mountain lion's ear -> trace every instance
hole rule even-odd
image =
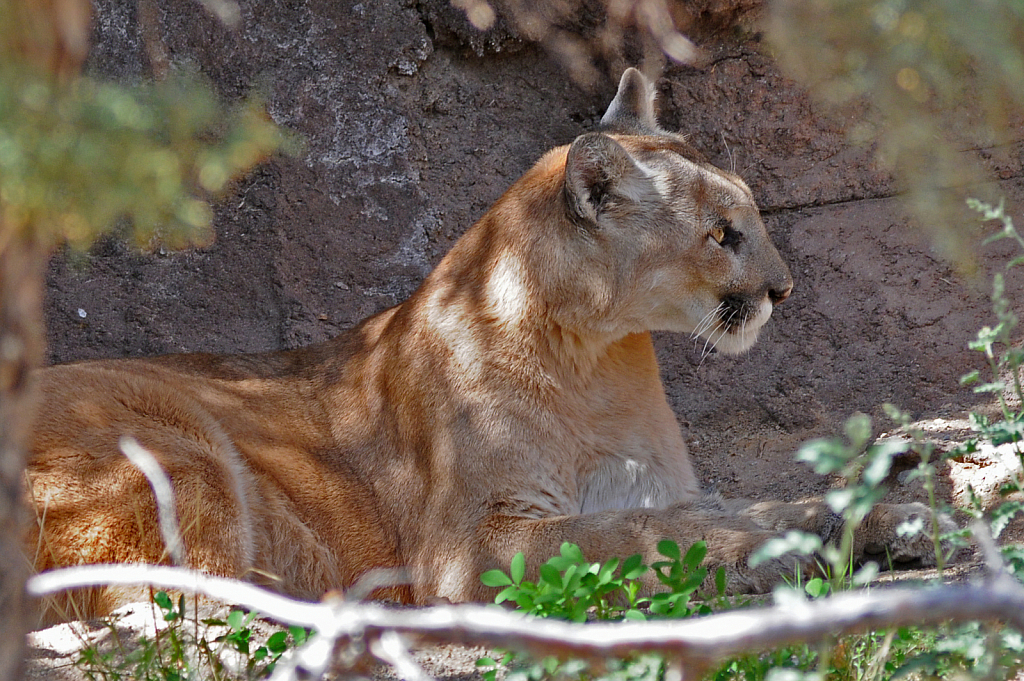
[[[573,142],[568,151],[565,171],[565,190],[567,203],[571,214],[589,223],[596,224],[601,213],[609,204],[618,200],[637,201],[641,195],[645,174],[635,163],[627,151],[613,139],[601,133],[589,133],[579,137]]]
[[[619,83],[618,92],[601,120],[601,125],[610,131],[637,134],[656,134],[660,131],[655,118],[654,106],[655,94],[654,86],[640,71],[631,67],[624,72]]]

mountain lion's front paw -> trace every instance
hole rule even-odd
[[[936,565],[936,548],[933,537],[936,521],[939,536],[955,531],[958,527],[949,516],[941,513],[935,515],[931,509],[921,503],[877,504],[859,528],[855,540],[855,558],[876,561],[883,569],[888,567],[899,568],[929,567]],[[948,556],[951,549],[949,541],[941,541],[938,549]]]

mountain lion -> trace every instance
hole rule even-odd
[[[330,341],[297,350],[238,356],[201,354],[84,362],[41,369],[35,376],[43,396],[29,459],[26,489],[38,519],[25,544],[37,570],[87,563],[168,563],[150,483],[118,449],[119,437],[131,435],[153,454],[173,482],[188,567],[260,582],[297,597],[317,600],[328,590],[346,588],[375,567],[407,567],[410,583],[377,590],[376,596],[407,602],[487,600],[493,596],[478,577],[524,551],[532,568],[573,541],[590,561],[640,553],[652,560],[659,540],[671,537],[684,546],[705,539],[708,567],[725,566],[732,592],[767,591],[794,563],[780,559],[751,567],[747,558],[769,538],[792,527],[835,539],[842,523],[823,503],[745,502],[702,493],[662,385],[649,331],[668,330],[702,337],[721,352],[740,353],[752,345],[774,309],[791,294],[792,277],[765,230],[750,190],[739,177],[710,165],[679,135],[662,131],[655,122],[653,87],[637,70],[629,69],[602,121],[602,129],[548,152],[464,235],[409,299]],[[895,560],[929,558],[929,538],[900,536],[897,526],[929,511],[920,504],[879,506],[867,520],[857,548],[884,547]],[[102,614],[140,592],[109,588],[81,592],[49,604],[51,618]]]

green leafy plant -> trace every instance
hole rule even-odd
[[[683,555],[676,541],[662,540],[657,547],[660,554],[668,559],[654,562],[651,566],[658,580],[667,590],[652,595],[645,601],[653,615],[678,618],[711,613],[711,608],[706,604],[693,605],[691,599],[707,578],[708,569],[700,566],[707,552],[707,547],[704,541],[695,542]],[[726,586],[725,568],[720,567],[715,576],[715,585],[718,595],[724,595]]]
[[[937,466],[944,458],[936,455],[934,443],[927,438],[921,429],[913,425],[911,416],[889,403],[882,406],[887,414],[910,438],[908,449],[918,455],[918,465],[908,472],[905,482],[910,483],[919,479],[927,495],[929,508],[933,511],[930,527],[924,528],[924,519],[919,519],[920,526],[904,528],[907,532],[926,530],[930,533],[933,544],[937,572],[940,579],[944,576],[944,569],[950,555],[966,544],[967,530],[950,534],[943,533],[940,528],[938,511],[948,511],[942,508],[936,495]]]
[[[765,546],[758,558],[780,555],[788,551],[820,552],[832,572],[831,587],[835,589],[843,584],[835,578],[848,572],[852,531],[883,493],[880,483],[888,475],[893,457],[911,450],[919,456],[918,465],[910,471],[906,481],[921,480],[933,512],[940,510],[935,491],[937,468],[943,459],[922,431],[913,425],[911,416],[890,405],[883,405],[888,416],[909,436],[909,440],[872,441],[870,419],[857,414],[846,423],[846,440],[816,440],[802,447],[797,458],[810,463],[818,473],[838,473],[848,480],[846,488],[830,492],[826,498],[834,511],[841,513],[847,526],[839,547],[822,547],[816,537],[794,533]],[[983,446],[1006,447],[1019,461],[1018,474],[1007,481],[1001,490],[1004,495],[1024,493],[1024,397],[1020,375],[1024,352],[1013,336],[1018,325],[1002,272],[994,276],[992,301],[997,324],[983,327],[968,347],[984,354],[991,375],[984,380],[980,371],[971,372],[961,380],[980,394],[992,394],[998,406],[998,418],[974,411],[969,419],[978,436],[943,456],[955,457],[976,452]],[[970,670],[975,675],[991,678],[1010,678],[1024,663],[1024,639],[1018,631],[1004,627],[978,623],[932,631],[905,628],[889,634],[874,654],[873,678],[926,674],[944,678]],[[1024,511],[1024,502],[1006,499],[986,515],[981,500],[971,490],[976,518],[987,518],[992,537],[998,537],[1011,521]],[[1024,238],[1017,232],[1002,203],[994,206],[973,200],[969,203],[987,219],[1000,221],[1001,229],[984,243],[1004,239],[1014,240],[1024,252]],[[930,531],[940,578],[950,550],[957,549],[967,530],[947,536],[940,532],[937,513],[930,527],[906,527],[905,531]],[[840,670],[852,649],[869,649],[866,639],[879,634],[841,640],[833,651],[826,678],[851,678]],[[1001,549],[1011,571],[1024,579],[1024,548],[1007,545]],[[726,669],[749,671],[764,663],[764,656],[734,660]],[[803,587],[812,598],[824,595],[814,579]],[[806,651],[790,651],[791,659],[803,659],[802,669],[810,668]],[[1008,269],[1024,263],[1023,254],[1009,261]],[[744,678],[764,678],[765,668]]]
[[[605,562],[588,563],[578,545],[563,542],[559,554],[543,563],[538,570],[539,579],[535,582],[526,579],[526,560],[522,551],[513,557],[508,574],[498,569],[487,571],[479,577],[486,586],[503,589],[495,596],[495,604],[513,602],[522,610],[532,615],[584,622],[590,617],[600,620],[646,620],[648,616],[680,618],[711,613],[711,608],[705,603],[695,603],[693,597],[709,575],[701,564],[708,550],[704,542],[694,543],[684,554],[676,542],[667,539],[659,542],[656,549],[664,559],[647,566],[639,553],[624,560],[612,558]],[[505,652],[498,659],[483,656],[477,662],[485,681],[496,681],[499,670],[508,669],[507,680],[520,679],[528,681],[555,676],[578,676],[586,669],[577,662],[561,662],[555,658],[548,658],[538,663],[527,664],[511,653]],[[662,673],[662,659],[655,655],[644,655],[630,660],[616,661],[601,678],[657,681]],[[668,590],[642,597],[643,578],[651,572],[658,582]],[[720,568],[715,574],[715,586],[719,596],[725,593],[726,581],[724,569]]]
[[[886,493],[882,483],[888,475],[894,457],[907,451],[909,443],[893,440],[873,442],[871,418],[859,412],[848,419],[845,426],[846,439],[836,438],[817,439],[804,444],[797,453],[797,460],[808,463],[817,474],[838,474],[847,481],[847,486],[828,492],[825,499],[831,509],[843,518],[843,531],[838,546],[824,545],[817,535],[804,532],[792,531],[781,537],[768,542],[751,557],[751,564],[756,565],[770,559],[790,553],[808,554],[818,553],[824,561],[823,569],[829,578],[829,590],[834,592],[850,584],[862,584],[874,577],[878,566],[867,565],[854,575],[853,549],[855,532],[872,508]],[[815,589],[822,595],[827,592],[816,584]]]
[[[175,602],[167,592],[159,591],[152,596],[158,619],[165,624],[152,636],[143,635],[132,641],[123,641],[117,618],[107,619],[108,643],[102,651],[98,646],[87,646],[82,651],[75,665],[90,679],[109,681],[133,680],[152,681],[180,681],[185,679],[206,678],[217,680],[264,678],[269,675],[282,655],[292,648],[302,645],[309,638],[309,632],[301,627],[291,627],[274,632],[260,644],[253,626],[257,614],[232,609],[224,620],[216,618],[203,619],[198,623],[188,618],[186,597],[182,594]],[[227,629],[223,634],[215,635],[218,629]]]
[[[960,380],[965,385],[974,385],[975,393],[990,393],[996,396],[1003,419],[993,422],[976,413],[972,415],[979,433],[995,445],[1014,443],[1017,453],[1021,452],[1020,444],[1024,439],[1024,412],[1020,406],[1024,397],[1020,373],[1024,358],[1024,348],[1014,342],[1013,333],[1020,322],[1012,308],[1012,299],[1007,295],[1004,274],[998,271],[993,278],[993,309],[997,322],[994,327],[984,326],[969,347],[984,354],[992,375],[990,381],[982,382],[980,371],[971,372]],[[969,203],[986,221],[997,220],[1001,222],[1001,230],[984,240],[985,244],[1004,239],[1012,239],[1024,250],[1024,238],[1017,232],[1011,216],[1006,213],[1003,201],[996,206],[972,199]],[[1007,270],[1024,263],[1024,253],[1014,258],[1006,265]],[[1010,387],[1017,400],[1017,409],[1010,406],[1006,394]]]
[[[309,632],[305,629],[295,626],[271,634],[262,645],[252,648],[253,632],[251,625],[257,614],[240,610],[232,610],[224,621],[214,618],[201,620],[206,626],[226,626],[230,631],[213,639],[213,643],[221,643],[240,654],[245,661],[247,678],[257,678],[271,673],[280,657],[292,647],[302,646],[309,637]],[[213,652],[206,640],[199,640],[200,647],[210,653],[209,657],[213,660]]]
[[[983,355],[988,366],[989,376],[983,378],[981,371],[974,371],[961,378],[962,385],[972,385],[976,393],[993,395],[998,408],[998,416],[993,417],[977,411],[970,413],[970,424],[978,435],[954,450],[949,456],[961,456],[975,453],[983,446],[1000,447],[1002,452],[1016,458],[1018,465],[1016,472],[1005,481],[1000,491],[1004,499],[987,513],[982,499],[972,489],[968,490],[972,504],[971,513],[979,520],[987,520],[987,527],[993,538],[998,538],[1013,519],[1024,512],[1024,502],[1004,497],[1024,493],[1024,394],[1021,381],[1021,367],[1024,362],[1024,349],[1013,338],[1019,324],[1001,271],[993,276],[992,302],[996,325],[983,327],[969,346]],[[1005,628],[974,624],[957,628],[916,662],[929,671],[961,661],[993,676],[1008,674],[1024,665],[1024,642],[1019,632]],[[1002,201],[996,206],[972,199],[969,203],[987,221],[998,221],[1001,228],[984,242],[1012,239],[1024,253],[1024,239],[1016,229]],[[1000,547],[1008,569],[1024,582],[1024,549],[1017,544]],[[1024,264],[1024,255],[1018,255],[1007,264],[1006,270]]]
[[[969,422],[978,435],[955,450],[951,455],[960,456],[975,453],[986,443],[1016,458],[1017,472],[1006,480],[1000,492],[1005,497],[1024,493],[1024,391],[1021,380],[1021,368],[1024,363],[1024,348],[1013,339],[1019,323],[1006,288],[1003,272],[994,274],[992,299],[996,325],[983,327],[969,346],[984,355],[991,376],[984,380],[980,371],[974,371],[962,377],[961,384],[972,385],[975,393],[993,395],[999,408],[998,417],[994,418],[977,411],[971,413]],[[973,199],[968,203],[987,221],[994,220],[1000,222],[1000,230],[986,239],[985,243],[1006,239],[1014,241],[1024,253],[1024,239],[1016,229],[1002,202],[995,206]],[[993,537],[998,538],[1013,519],[1024,511],[1024,502],[1008,498],[996,506],[988,516],[988,527]],[[1004,546],[1002,550],[1010,570],[1024,581],[1024,550],[1019,546]],[[970,489],[974,516],[980,519],[985,517],[983,501]],[[1010,269],[1024,263],[1024,254],[1011,259],[1005,268]]]
[[[497,569],[482,573],[481,580],[486,586],[503,589],[495,597],[495,603],[514,602],[521,609],[532,615],[560,618],[583,623],[591,612],[596,619],[645,619],[644,606],[655,616],[682,617],[710,612],[706,605],[693,606],[691,598],[707,577],[707,569],[699,566],[707,552],[705,542],[697,542],[684,554],[673,540],[662,540],[658,545],[658,552],[666,558],[647,567],[638,553],[624,560],[613,558],[604,563],[589,563],[578,546],[568,543],[562,543],[559,556],[552,557],[539,567],[539,578],[536,582],[525,580],[525,557],[520,551],[511,562],[509,574]],[[668,591],[647,597],[638,596],[643,586],[642,577],[651,570]],[[720,594],[725,592],[724,571],[719,571],[715,580]]]

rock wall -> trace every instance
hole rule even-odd
[[[506,26],[478,36],[444,0],[416,3],[406,0],[246,0],[239,29],[229,30],[204,13],[200,3],[149,0],[158,7],[156,30],[175,68],[199,68],[229,101],[257,88],[265,93],[273,120],[305,136],[303,155],[269,161],[245,178],[216,207],[216,241],[209,246],[176,253],[139,253],[115,238],[106,238],[87,254],[56,254],[48,278],[49,357],[52,362],[190,351],[247,352],[285,348],[322,340],[407,296],[462,232],[544,151],[594,127],[614,90],[615,73],[588,91],[575,84],[559,61]],[[757,348],[743,357],[702,356],[692,340],[676,335],[657,336],[667,389],[679,417],[690,424],[694,454],[704,478],[750,495],[798,496],[821,490],[820,481],[786,473],[797,441],[836,432],[846,415],[890,401],[923,416],[958,411],[975,399],[957,385],[957,376],[981,365],[965,344],[990,317],[986,278],[965,279],[939,258],[901,210],[892,177],[875,166],[871,150],[848,145],[843,132],[857,112],[829,113],[813,105],[806,91],[782,76],[756,33],[700,39],[710,58],[701,69],[672,65],[659,83],[663,124],[685,132],[719,165],[736,169],[750,184],[797,283],[792,298],[778,310]],[[92,71],[128,81],[149,76],[152,43],[144,40],[133,3],[99,0]],[[1016,143],[989,162],[1012,206],[1024,199],[1024,145]],[[986,249],[982,270],[1000,267],[1009,250],[999,246]]]

